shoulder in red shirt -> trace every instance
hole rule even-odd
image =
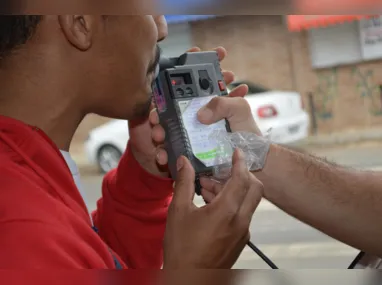
[[[151,269],[158,269],[162,267],[163,251],[162,246],[168,207],[172,197],[172,180],[160,178],[147,173],[137,162],[128,148],[121,161],[119,167],[106,175],[103,182],[102,197],[97,204],[97,209],[92,215],[99,234],[94,231],[84,202],[75,184],[63,157],[57,148],[43,132],[16,120],[0,116],[0,233],[0,268],[5,269],[115,269],[114,255],[124,268]]]

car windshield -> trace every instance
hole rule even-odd
[[[243,81],[239,82],[235,82],[229,85],[229,87],[231,90],[238,86],[242,84],[246,84],[249,88],[249,94],[253,94],[262,93],[270,91],[270,89],[268,89],[262,86],[254,84],[254,83]]]

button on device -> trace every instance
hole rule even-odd
[[[225,85],[223,81],[219,80],[218,83],[220,91],[225,91],[226,90]]]
[[[187,89],[186,87],[186,94],[189,95],[193,95],[193,90],[192,89],[188,87]]]
[[[184,95],[184,91],[182,89],[178,88],[176,91],[177,96],[183,96]]]
[[[199,82],[200,86],[203,90],[208,90],[210,87],[210,81],[208,79],[204,78],[200,78]]]

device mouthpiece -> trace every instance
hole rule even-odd
[[[161,71],[172,68],[176,66],[177,58],[170,58],[163,56],[161,56],[159,63],[160,71]]]

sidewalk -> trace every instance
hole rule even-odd
[[[370,128],[363,130],[349,130],[345,132],[338,133],[327,135],[321,135],[311,136],[304,140],[292,145],[296,147],[301,148],[308,150],[310,149],[325,148],[332,148],[341,146],[345,146],[353,144],[369,143],[373,142],[374,143],[382,142],[382,127],[376,127],[374,128]],[[92,175],[97,174],[97,167],[89,164],[83,150],[81,146],[73,146],[71,153],[73,158],[76,162],[82,174],[90,174]]]
[[[382,127],[375,127],[362,130],[358,129],[337,133],[326,135],[321,135],[311,136],[304,140],[293,145],[303,147],[326,147],[324,148],[353,144],[361,143],[378,142],[382,142]]]

